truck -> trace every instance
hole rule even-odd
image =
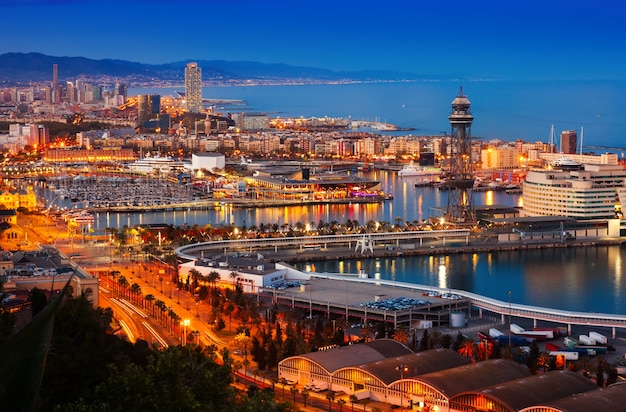
[[[370,397],[370,391],[364,389],[362,390],[355,391],[353,395],[355,396],[357,400],[361,400],[366,399]]]
[[[554,338],[554,333],[552,330],[534,331],[528,331],[516,324],[510,324],[510,331],[515,334],[518,335],[530,338],[534,338],[536,340],[545,340]]]
[[[312,390],[315,392],[320,392],[325,390],[328,389],[329,385],[327,382],[323,382],[319,381],[321,382],[316,382],[316,383],[312,385]]]
[[[550,351],[548,352],[550,356],[561,356],[566,360],[579,360],[579,356],[580,356],[578,351],[566,350],[560,350],[558,351]]]
[[[586,335],[579,335],[578,340],[580,343],[580,345],[588,345],[586,346],[592,345],[596,345],[596,341],[588,336]]]
[[[497,329],[493,328],[490,328],[489,331],[489,337],[490,335],[494,339],[504,335],[504,333],[503,333]]]
[[[506,346],[510,343],[512,347],[513,346],[525,346],[534,341],[530,338],[514,335],[501,335],[494,339],[498,342],[499,346]]]
[[[606,345],[608,340],[607,341],[607,337],[597,332],[593,331],[592,331],[590,332],[589,333],[589,337],[594,340],[595,340],[597,344],[599,344]]]

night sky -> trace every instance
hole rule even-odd
[[[212,0],[204,1],[182,0],[173,1],[157,0],[0,0],[3,40],[0,44],[0,54],[11,52],[38,52],[53,56],[82,56],[95,59],[113,58],[146,63],[166,63],[187,60],[214,60],[253,61],[323,68],[337,71],[386,70],[425,75],[441,75],[460,74],[477,78],[572,79],[622,79],[626,77],[626,50],[623,26],[626,19],[626,5],[614,0],[587,1],[501,0],[475,1],[403,0],[399,1],[283,0]]]

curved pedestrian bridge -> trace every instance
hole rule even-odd
[[[223,240],[193,244],[180,247],[175,252],[179,257],[195,260],[205,251],[222,251],[248,249],[249,251],[274,248],[274,252],[284,248],[309,249],[316,247],[325,249],[331,246],[350,246],[367,243],[373,247],[382,244],[398,246],[402,243],[413,243],[423,246],[426,241],[435,242],[439,245],[443,246],[452,241],[461,241],[465,244],[469,243],[470,229],[456,229],[454,230],[420,231],[413,231],[354,234],[346,234],[315,236],[288,237],[284,236],[249,239],[245,238],[230,240]]]

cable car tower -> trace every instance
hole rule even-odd
[[[452,112],[449,117],[451,126],[450,147],[450,159],[448,176],[446,184],[448,191],[448,204],[444,223],[452,225],[473,225],[476,221],[473,194],[474,178],[471,157],[471,128],[473,117],[470,110],[470,102],[464,94],[461,85],[458,96],[452,101]]]

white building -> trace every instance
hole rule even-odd
[[[597,165],[585,164],[583,170],[564,171],[560,170],[530,170],[523,185],[523,213],[527,216],[560,216],[578,219],[614,219],[620,204],[620,194],[626,187],[626,172],[621,165]]]
[[[191,168],[194,170],[199,170],[204,169],[210,171],[217,169],[225,169],[225,156],[219,153],[211,152],[206,152],[204,153],[200,153],[192,154],[192,159]]]

